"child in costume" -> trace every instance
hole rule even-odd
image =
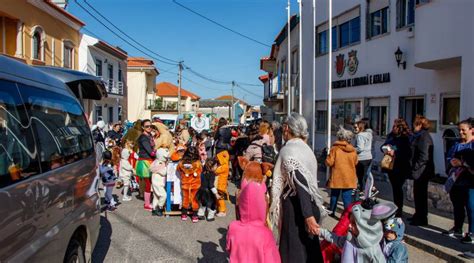
[[[104,186],[106,188],[105,193],[105,198],[106,208],[111,211],[115,210],[116,206],[115,208],[116,203],[113,196],[112,197],[112,192],[115,185],[115,182],[117,178],[114,173],[113,165],[112,160],[112,153],[109,151],[105,151],[103,154],[102,159],[103,159],[102,163],[99,168],[100,175]]]
[[[323,228],[318,228],[317,234],[328,242],[336,244],[340,248],[342,248],[341,263],[357,262],[378,262],[382,263],[386,262],[385,256],[381,248],[380,243],[384,235],[381,220],[385,219],[392,215],[396,212],[397,208],[393,203],[381,203],[377,204],[372,195],[373,179],[369,174],[366,181],[365,191],[365,199],[361,204],[357,204],[352,207],[352,211],[349,217],[349,233],[345,236],[340,236]]]
[[[166,201],[167,195],[165,188],[166,183],[167,167],[167,161],[169,157],[169,152],[167,148],[159,148],[156,152],[156,158],[153,162],[150,169],[152,173],[153,202],[152,203],[152,215],[159,216],[163,216],[164,205]]]
[[[391,218],[386,221],[384,225],[384,231],[383,252],[386,258],[387,263],[408,263],[408,254],[407,249],[403,241],[403,238],[405,229],[405,225],[402,219],[398,217],[396,218]]]
[[[242,189],[238,198],[240,219],[232,222],[229,227],[226,240],[226,249],[230,255],[230,262],[274,262],[278,263],[281,262],[280,255],[274,238],[272,232],[266,225],[268,207],[268,203],[266,197],[266,186],[264,182],[252,179],[247,181]],[[244,173],[254,178],[263,178],[264,168],[258,162],[251,162],[245,165]]]
[[[196,195],[200,187],[201,183],[201,176],[202,168],[198,153],[196,147],[189,147],[184,154],[183,158],[178,165],[177,169],[180,174],[181,178],[181,186],[183,193],[182,210],[181,219],[185,222],[188,218],[188,210],[191,204],[192,210],[192,222],[196,224],[199,220],[197,214],[199,208],[199,204],[196,198]]]
[[[226,216],[226,206],[225,201],[229,199],[229,195],[227,190],[227,186],[229,171],[229,161],[230,157],[228,151],[220,151],[216,156],[218,163],[218,167],[216,171],[217,180],[217,190],[220,197],[217,202],[218,217],[222,217]]]
[[[201,175],[201,186],[199,191],[197,195],[197,198],[200,203],[200,207],[198,211],[198,219],[202,220],[206,219],[205,214],[207,209],[207,221],[213,221],[216,219],[214,218],[216,211],[216,199],[219,199],[220,197],[215,186],[215,179],[216,175],[215,172],[217,168],[217,160],[208,158],[204,166],[204,169]]]
[[[131,180],[134,172],[134,168],[132,166],[129,161],[130,155],[131,153],[129,149],[125,148],[121,151],[120,170],[119,177],[122,182],[124,187],[122,201],[131,201],[132,199],[130,195],[129,196],[129,191],[131,183]]]

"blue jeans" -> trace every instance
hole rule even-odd
[[[331,209],[332,213],[335,213],[339,196],[341,193],[342,191],[342,196],[344,207],[344,209],[348,207],[352,202],[353,201],[352,197],[352,193],[353,189],[331,189],[330,207],[330,211]]]
[[[469,189],[469,197],[467,207],[468,225],[468,232],[470,233],[474,233],[474,224],[473,219],[474,221],[474,189]]]

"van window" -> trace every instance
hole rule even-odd
[[[91,134],[80,105],[72,98],[43,89],[20,84],[19,89],[26,107],[30,116],[32,117],[33,129],[37,135],[40,153],[39,155],[42,171],[45,172],[82,159],[91,155],[93,151],[93,146]]]
[[[35,143],[34,138],[25,108],[22,102],[15,83],[3,80],[0,80],[0,188],[7,186],[39,173],[40,169],[37,158],[38,154]]]

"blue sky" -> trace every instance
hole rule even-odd
[[[260,84],[258,76],[264,74],[259,68],[259,58],[270,54],[270,48],[248,40],[223,29],[190,12],[175,4],[170,0],[87,0],[90,4],[125,32],[150,49],[159,54],[174,60],[182,60],[195,71],[215,79]],[[182,4],[233,29],[269,45],[273,42],[276,36],[286,22],[286,0],[177,0]],[[86,28],[97,36],[113,45],[119,46],[128,52],[129,56],[146,56],[129,45],[114,35],[78,6],[74,0],[70,0],[67,10],[86,23]],[[195,76],[188,71],[184,71],[184,76],[197,84],[183,79],[183,87],[199,95],[203,98],[213,98],[221,95],[230,94],[231,85],[221,85],[212,83]],[[240,98],[252,104],[262,104],[263,87],[256,87],[244,86],[248,90],[262,96],[258,97],[248,93],[239,88],[235,88],[235,96]],[[177,85],[177,73],[179,67],[156,62],[161,72],[156,82],[167,81]],[[292,13],[298,12],[296,0],[292,0]],[[82,5],[87,7],[82,0],[76,0]]]

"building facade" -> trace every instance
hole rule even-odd
[[[161,82],[156,85],[156,93],[157,97],[155,103],[150,102],[153,111],[167,113],[178,113],[178,93],[179,87],[168,82]],[[180,107],[180,113],[195,113],[199,108],[199,103],[200,97],[197,95],[182,88],[181,89],[181,101],[179,105]]]
[[[79,70],[87,73],[101,77],[105,83],[108,96],[99,101],[93,100],[84,100],[84,109],[91,123],[95,123],[99,120],[103,120],[107,123],[115,123],[123,120],[127,113],[127,54],[126,52],[103,41],[93,37],[84,34],[82,37],[79,50]]]
[[[17,58],[31,65],[42,65],[62,67],[78,70],[78,52],[81,36],[79,31],[85,24],[81,21],[60,7],[50,1],[44,0],[3,0],[0,9],[0,51],[4,54]]]
[[[155,66],[153,60],[139,57],[129,57],[127,60],[127,93],[127,120],[134,121],[141,119],[150,119],[152,115],[150,102],[154,102],[156,99],[156,78],[159,74],[159,72]]]
[[[334,1],[333,10],[332,42],[333,56],[328,58],[328,11],[327,1],[317,1],[316,26],[316,56],[315,149],[320,150],[326,147],[328,71],[328,62],[332,68],[332,90],[333,94],[332,109],[332,131],[340,125],[350,128],[355,120],[368,117],[376,138],[375,150],[381,145],[390,131],[394,120],[401,117],[411,124],[417,114],[423,115],[430,119],[432,124],[431,134],[434,140],[436,172],[443,175],[445,168],[444,155],[445,151],[443,134],[450,129],[460,120],[474,115],[474,106],[472,102],[474,95],[474,32],[472,28],[474,21],[471,12],[474,8],[474,2],[467,0],[452,1],[444,0],[435,1],[421,0],[349,0],[345,1]],[[376,150],[377,160],[381,158],[380,151]]]

